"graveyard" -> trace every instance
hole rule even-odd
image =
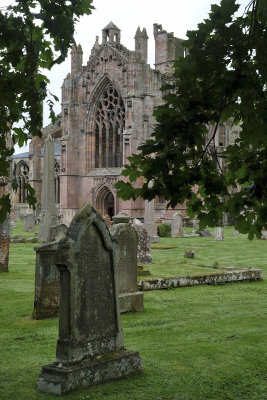
[[[124,347],[133,352],[138,351],[142,362],[142,372],[119,380],[95,386],[68,394],[67,399],[128,399],[191,400],[210,399],[215,400],[264,399],[266,387],[264,354],[266,345],[266,282],[267,272],[265,256],[266,240],[249,241],[245,235],[233,236],[233,227],[224,227],[224,241],[215,241],[213,237],[198,237],[160,238],[159,242],[151,245],[152,263],[142,265],[149,275],[138,276],[136,281],[176,276],[189,277],[220,273],[230,267],[245,268],[258,268],[262,270],[263,281],[233,283],[217,285],[203,285],[165,290],[143,291],[143,312],[121,313],[121,323],[124,335]],[[35,256],[34,248],[39,243],[30,243],[30,238],[34,238],[34,232],[24,232],[22,223],[18,221],[11,237],[22,235],[24,242],[10,244],[9,272],[1,274],[0,287],[1,320],[0,333],[1,350],[0,359],[0,400],[19,399],[51,399],[56,398],[51,394],[44,394],[37,391],[37,383],[42,367],[55,361],[59,322],[57,317],[38,320],[32,318],[34,294]],[[184,258],[185,250],[195,250],[194,258]]]

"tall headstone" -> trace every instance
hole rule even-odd
[[[137,352],[129,351],[124,348],[124,340],[120,322],[120,315],[117,292],[117,275],[116,256],[114,250],[114,245],[107,227],[99,213],[91,205],[87,205],[78,211],[70,225],[66,239],[60,242],[56,255],[56,263],[60,272],[59,338],[57,344],[57,360],[52,364],[43,367],[38,380],[38,389],[43,392],[61,395],[97,384],[124,377],[141,371],[141,360]]]
[[[14,208],[14,218],[15,222],[20,221],[20,208]]]
[[[33,214],[28,214],[24,216],[24,229],[23,227],[24,232],[34,232],[35,230],[35,215]]]
[[[150,247],[150,241],[148,233],[146,229],[139,222],[135,224],[135,219],[132,224],[132,225],[136,232],[138,236],[137,251],[137,263],[140,264],[148,264],[152,263],[152,259]]]
[[[215,241],[220,241],[224,240],[224,231],[223,229],[219,227],[220,228],[215,228],[214,232],[215,236]]]
[[[159,238],[157,234],[157,226],[155,220],[154,201],[154,200],[151,201],[145,200],[144,220],[144,227],[147,231],[151,242],[158,242]]]
[[[41,212],[39,216],[39,221],[38,242],[47,242],[49,234],[49,228],[57,223],[57,217],[55,197],[55,184],[54,161],[54,143],[51,135],[49,134],[45,141],[45,146],[44,163],[43,172],[42,193]]]
[[[7,272],[8,270],[9,255],[10,237],[11,224],[10,223],[10,218],[8,215],[4,222],[0,225],[0,272]]]
[[[183,219],[183,217],[181,213],[178,212],[173,215],[171,225],[171,237],[182,237]]]
[[[11,229],[11,225],[10,216],[8,215],[5,220],[1,225],[0,223],[0,272],[8,272],[9,252],[10,241]],[[8,182],[6,178],[4,177],[0,177],[0,198],[6,194],[6,190],[8,189]]]
[[[118,286],[119,290],[120,312],[130,312],[143,311],[143,292],[138,291],[137,282],[137,245],[138,237],[134,228],[130,225],[126,223],[120,223],[113,226],[110,230],[111,236],[117,242],[118,272]]]

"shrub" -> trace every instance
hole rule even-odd
[[[157,233],[159,237],[170,237],[171,235],[171,226],[169,224],[165,223],[161,223],[157,225]]]

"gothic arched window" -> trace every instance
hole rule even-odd
[[[18,188],[18,197],[19,203],[26,203],[26,199],[28,192],[26,188],[25,189],[25,184],[28,183],[29,175],[29,166],[23,161],[19,163],[16,170],[16,177]]]
[[[60,166],[57,160],[55,160],[55,199],[56,203],[60,203],[60,176],[59,178],[60,170]]]
[[[118,167],[122,166],[122,136],[125,125],[125,109],[122,98],[114,87],[110,84],[103,92],[97,103],[95,118],[95,168]]]

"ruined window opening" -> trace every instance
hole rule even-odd
[[[55,160],[55,200],[57,204],[60,203],[60,176],[59,178],[60,171],[60,167],[59,163]]]
[[[110,84],[103,92],[99,100],[98,101],[95,116],[95,168],[101,168],[118,167],[122,166],[122,136],[125,125],[125,107],[122,99],[115,88]]]
[[[18,188],[18,197],[19,203],[26,203],[26,200],[28,193],[27,189],[25,188],[25,184],[27,184],[29,179],[29,167],[25,162],[21,162],[17,167],[16,176]]]

